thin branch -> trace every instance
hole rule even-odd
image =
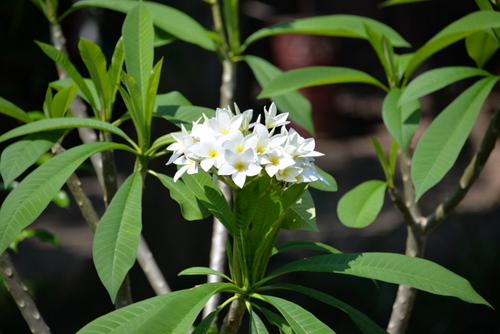
[[[443,222],[445,218],[451,214],[466,195],[474,183],[478,178],[492,151],[500,134],[500,99],[493,114],[489,125],[477,152],[472,158],[462,175],[459,184],[434,211],[431,215],[428,216],[425,226],[425,233],[428,234]]]
[[[22,282],[17,272],[7,251],[6,251],[0,255],[0,273],[7,285],[9,291],[30,329],[31,333],[44,334],[50,334],[50,330],[44,321],[33,300],[29,294],[26,286]]]

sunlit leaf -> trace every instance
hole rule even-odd
[[[165,187],[169,189],[170,195],[180,206],[183,217],[187,220],[199,220],[208,217],[210,213],[186,184],[181,180],[174,182],[172,178],[166,175],[158,173],[153,174],[159,179]]]
[[[64,118],[57,118],[41,120],[23,125],[13,129],[5,133],[0,136],[0,142],[20,136],[38,132],[60,129],[67,129],[81,127],[87,127],[109,132],[119,136],[130,142],[133,142],[124,131],[106,122],[88,118],[89,119],[79,118],[70,118],[66,117]]]
[[[35,163],[42,155],[52,148],[54,144],[62,135],[64,131],[57,130],[42,133],[38,133],[27,136],[27,137],[15,142],[4,149],[1,154],[0,163],[0,169],[3,181],[7,186],[10,183],[19,176]]]
[[[171,105],[158,105],[154,112],[157,115],[162,117],[172,123],[180,127],[182,123],[187,130],[191,129],[192,123],[202,118],[204,113],[208,118],[215,117],[215,110],[208,108],[193,106]]]
[[[258,97],[259,98],[271,97],[277,95],[281,95],[293,90],[301,88],[322,85],[344,83],[360,83],[371,84],[384,90],[388,89],[382,83],[365,72],[349,68],[341,67],[315,66],[287,71],[276,77],[268,83]]]
[[[466,90],[442,111],[435,119],[428,128],[420,140],[415,150],[413,158],[411,174],[415,186],[417,200],[429,189],[439,182],[455,163],[470,133],[483,104],[499,77],[488,77],[480,80]]]
[[[97,333],[104,334],[110,333],[117,334],[144,333],[188,333],[194,321],[208,300],[223,287],[228,283],[208,283],[189,289],[177,291],[147,299],[143,301],[132,304],[105,315],[93,321],[78,331],[77,334],[93,334]]]
[[[394,253],[356,253],[348,254],[344,253],[315,256],[295,261],[287,264],[270,273],[270,278],[290,272],[301,271],[338,273],[374,279],[390,283],[406,285],[428,292],[439,295],[456,297],[467,302],[491,306],[486,300],[476,293],[468,281],[445,268],[431,261]]]
[[[128,148],[128,146],[113,143],[101,142],[96,142],[78,146],[56,156],[40,166],[26,177],[22,181],[18,186],[11,191],[4,201],[0,209],[0,252],[4,251],[19,232],[34,221],[41,213],[55,196],[72,173],[91,155],[109,149],[119,149]]]
[[[500,27],[500,12],[488,11],[479,11],[467,15],[451,23],[443,29],[419,49],[415,53],[408,65],[406,70],[405,77],[408,80],[411,75],[420,64],[432,55],[450,45],[470,35],[482,30]]]
[[[231,281],[231,279],[226,275],[216,270],[204,267],[192,267],[182,271],[178,274],[179,276],[186,275],[216,275],[221,277],[229,281]]]
[[[154,25],[181,40],[195,44],[208,50],[215,51],[215,45],[208,35],[206,30],[195,20],[181,11],[166,5],[147,1],[142,1],[143,5],[149,10],[152,16]],[[61,17],[63,18],[73,11],[84,8],[93,7],[98,7],[110,9],[126,13],[130,11],[137,6],[137,1],[111,0],[81,0],[73,4],[73,6]]]
[[[315,164],[316,171],[324,177],[328,183],[328,184],[324,182],[321,180],[317,180],[310,183],[309,186],[316,189],[323,191],[336,192],[338,189],[337,183],[333,176],[332,176],[328,173],[316,165]]]
[[[487,63],[500,47],[500,44],[496,37],[492,35],[492,33],[484,31],[479,31],[475,33],[466,37],[466,45],[467,51],[469,55],[475,62],[478,67],[482,68]]]
[[[382,116],[384,123],[392,137],[394,138],[403,151],[405,151],[417,131],[421,116],[421,110],[419,101],[417,99],[411,100],[403,104],[398,104],[398,102],[402,93],[399,88],[395,88],[386,95],[382,108]]]
[[[107,290],[113,303],[126,275],[135,262],[140,240],[142,225],[142,191],[143,185],[141,173],[139,171],[131,174],[119,188],[101,219],[96,230],[93,245],[93,259],[98,274],[103,284]]]
[[[51,117],[64,117],[66,114],[72,102],[76,95],[77,91],[77,85],[73,85],[63,89],[56,93],[52,101],[51,100],[52,108]]]
[[[271,99],[276,105],[280,112],[289,112],[289,119],[306,130],[313,136],[315,133],[311,113],[311,103],[302,95],[297,91],[291,91],[287,93],[279,96],[272,96]],[[272,80],[284,72],[267,61],[261,58],[253,56],[245,56],[244,59],[251,69],[261,87],[265,87]]]
[[[402,92],[398,102],[399,106],[407,103],[443,88],[458,81],[477,76],[489,76],[491,74],[484,70],[472,67],[456,66],[451,66],[449,67],[445,67],[433,69],[427,71],[413,79]]]
[[[265,325],[258,315],[257,316],[256,312],[252,311],[249,316],[250,324],[250,333],[255,334],[269,334],[269,333]]]
[[[4,114],[8,116],[16,119],[25,123],[29,123],[33,121],[32,120],[27,113],[20,108],[18,107],[14,104],[0,97],[0,113]]]
[[[348,192],[340,199],[337,208],[337,213],[340,220],[346,226],[357,228],[362,228],[371,224],[377,217],[383,205],[385,192],[387,186],[386,182],[375,180],[364,182]]]
[[[402,38],[397,32],[388,26],[375,20],[365,17],[350,15],[342,15],[319,16],[292,21],[258,30],[246,39],[244,43],[245,47],[262,38],[278,34],[295,33],[309,34],[367,39],[368,37],[366,33],[365,26],[369,26],[381,35],[387,36],[395,47],[410,47],[409,43]]]
[[[388,0],[379,4],[380,7],[386,7],[396,5],[400,5],[404,4],[421,2],[428,1],[432,1],[430,0]]]
[[[306,230],[318,232],[316,221],[316,212],[313,199],[309,192],[305,191],[301,198],[294,204],[290,206],[286,213],[286,215],[282,224],[282,229],[297,230]]]
[[[387,332],[379,326],[371,319],[353,307],[327,294],[307,287],[292,284],[281,283],[272,286],[279,288],[284,288],[299,292],[304,294],[317,300],[337,308],[346,313],[361,331],[366,334],[387,334]]]
[[[330,253],[342,253],[342,252],[328,245],[318,242],[298,240],[293,240],[284,242],[276,246],[273,250],[272,256],[274,255],[288,251],[297,250],[309,250],[320,251]]]
[[[313,315],[313,314],[294,303],[281,298],[270,296],[261,296],[264,300],[276,308],[283,316],[296,334],[321,334],[336,333]]]

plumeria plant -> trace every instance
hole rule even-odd
[[[393,181],[397,159],[409,159],[410,143],[419,120],[418,97],[463,78],[480,75],[485,77],[452,104],[442,122],[451,122],[452,140],[441,136],[450,151],[457,151],[471,120],[498,78],[480,69],[450,69],[438,80],[416,79],[407,85],[415,68],[434,53],[452,43],[467,36],[495,36],[500,20],[489,3],[480,0],[483,10],[445,29],[414,54],[396,55],[392,49],[409,45],[396,31],[381,23],[364,17],[337,15],[303,19],[257,31],[241,42],[238,18],[239,4],[238,0],[208,1],[214,20],[214,31],[208,31],[187,15],[169,6],[153,2],[126,0],[80,0],[61,16],[57,16],[57,0],[33,0],[51,23],[54,44],[38,43],[43,52],[58,65],[60,80],[50,83],[41,112],[26,112],[10,102],[0,98],[0,112],[25,123],[1,135],[0,142],[14,141],[2,151],[0,171],[6,185],[26,175],[5,199],[0,210],[0,267],[2,275],[21,309],[33,333],[49,333],[48,328],[21,284],[6,251],[19,234],[40,215],[65,183],[95,234],[93,245],[93,259],[99,277],[117,310],[101,316],[80,329],[77,333],[238,333],[246,313],[249,333],[268,333],[271,325],[283,333],[334,333],[332,327],[298,304],[274,294],[275,290],[293,290],[345,311],[363,333],[385,333],[381,327],[356,309],[314,287],[289,284],[275,279],[291,272],[324,272],[356,276],[407,286],[440,295],[457,297],[467,302],[491,306],[466,280],[437,264],[418,257],[387,253],[343,253],[331,246],[317,242],[297,240],[276,244],[281,229],[317,231],[314,203],[308,188],[337,191],[336,179],[315,165],[315,159],[322,156],[315,148],[315,139],[307,139],[291,128],[288,118],[314,135],[309,102],[295,90],[301,87],[329,83],[357,82],[375,85],[388,93],[383,109],[384,121],[395,140],[387,160],[381,146],[373,140],[388,180],[369,183],[345,198],[338,208],[343,222],[357,227],[376,214],[380,191],[388,189],[399,207],[403,203]],[[213,215],[230,237],[224,244],[229,272],[211,266],[187,268],[180,275],[208,275],[220,279],[171,293],[142,236],[142,199],[146,177],[155,177],[168,189],[187,220],[202,219]],[[245,53],[251,44],[265,37],[285,33],[304,33],[366,39],[374,49],[388,76],[388,86],[362,71],[345,68],[310,68],[297,72],[283,72],[265,60]],[[168,44],[177,38],[217,53],[223,69],[220,109],[193,106],[180,92],[158,93],[163,59],[153,64],[154,47]],[[77,44],[90,78],[84,78],[65,54],[60,21],[76,10],[93,6],[126,12],[121,35],[109,64],[98,44],[83,39]],[[241,111],[233,101],[236,62],[246,62],[263,88],[262,95],[274,101],[258,115],[251,110]],[[75,171],[90,156],[103,189],[106,211],[100,218],[81,186]],[[438,163],[443,149],[436,155],[427,141],[436,139],[430,135],[414,159],[421,164],[410,176],[417,187],[417,199],[440,178],[425,172],[429,165],[426,153]],[[137,259],[158,296],[133,303],[131,298],[128,272]],[[122,150],[136,157],[134,167],[121,185],[117,184],[113,150]],[[277,266],[271,272],[267,266],[276,254],[305,249],[324,253]],[[156,118],[166,119],[180,128],[154,139],[151,129]],[[151,170],[149,161],[160,158],[178,168],[173,176],[166,175],[164,170]],[[63,146],[67,131],[79,128],[82,143],[66,150]],[[200,313],[213,297],[222,293],[224,298],[200,318]],[[54,157],[33,170],[28,169],[49,149]],[[418,225],[411,207],[401,210],[412,228]],[[119,97],[127,110],[117,116],[114,104]],[[127,134],[120,126],[131,121],[135,135]],[[489,138],[498,134],[498,121],[494,121]],[[444,217],[450,208],[446,207],[437,213]],[[456,122],[447,114],[462,115]],[[87,106],[92,117],[82,117]],[[476,55],[474,59],[484,60],[484,54]],[[437,166],[438,171],[447,172],[445,167]],[[473,163],[484,161],[482,154]]]

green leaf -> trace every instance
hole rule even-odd
[[[451,66],[449,67],[445,67],[429,70],[418,76],[408,84],[408,85],[403,91],[398,102],[398,106],[400,106],[407,103],[438,90],[458,81],[477,76],[488,76],[492,74],[484,70],[472,67],[458,66]]]
[[[210,118],[215,116],[215,110],[207,108],[194,106],[170,105],[158,105],[154,111],[156,115],[160,116],[165,119],[179,127],[183,124],[187,130],[191,129],[192,123],[198,120],[205,115]]]
[[[249,316],[250,324],[250,333],[253,334],[269,334],[269,333],[265,325],[258,315],[253,311],[251,311]]]
[[[397,86],[399,81],[399,73],[398,71],[396,57],[393,46],[390,41],[386,36],[378,34],[377,32],[373,30],[370,26],[366,26],[368,40],[375,52],[381,64],[384,69],[387,79],[389,83],[389,87],[393,88]]]
[[[94,98],[91,92],[83,78],[76,68],[71,62],[66,55],[51,45],[37,41],[36,42],[45,54],[55,62],[59,64],[67,73],[73,80],[80,90],[86,101],[88,101],[91,106],[96,112],[97,108]]]
[[[370,136],[370,140],[376,152],[376,154],[383,170],[386,178],[387,183],[393,183],[393,174],[386,157],[383,149],[379,141],[375,138]]]
[[[309,183],[309,186],[316,189],[323,191],[336,192],[338,189],[337,183],[335,179],[328,173],[320,168],[316,165],[315,164],[316,171],[320,174],[327,180],[328,184],[327,184],[321,180],[317,180],[313,182]]]
[[[185,183],[181,180],[177,180],[175,183],[172,178],[166,175],[158,173],[153,174],[160,180],[165,187],[169,189],[171,197],[180,205],[182,214],[185,219],[190,221],[195,220],[200,220],[209,216],[211,214],[202,203],[200,203],[197,197]]]
[[[170,105],[175,106],[190,106],[192,105],[186,97],[181,93],[177,91],[173,91],[168,93],[162,94],[158,94],[156,97],[155,106],[166,106]]]
[[[266,317],[269,322],[279,328],[280,332],[280,334],[294,334],[294,333],[289,324],[279,315],[265,308],[259,306],[258,308]]]
[[[190,289],[182,290],[158,296],[135,303],[128,306],[102,316],[88,324],[77,332],[77,334],[86,334],[97,333],[104,334],[108,333],[119,334],[142,333],[188,333],[194,321],[208,300],[216,293],[228,283],[208,283]]]
[[[4,184],[8,185],[30,167],[46,152],[51,149],[54,144],[62,136],[63,131],[58,130],[41,133],[32,134],[8,146],[2,151],[0,161],[0,170]]]
[[[486,300],[476,293],[468,281],[445,268],[431,261],[399,254],[385,253],[357,253],[347,254],[338,254],[321,255],[295,261],[287,264],[270,273],[269,279],[286,273],[300,271],[339,273],[379,280],[385,282],[410,286],[428,292],[439,295],[456,297],[467,302],[491,306]]]
[[[25,123],[29,123],[33,121],[25,111],[18,107],[14,104],[4,99],[4,98],[0,97],[0,113],[4,114],[8,116],[16,119]]]
[[[64,118],[57,118],[41,120],[23,125],[13,129],[5,133],[0,136],[0,142],[2,142],[16,137],[38,132],[60,129],[65,129],[81,127],[87,127],[109,132],[115,134],[132,143],[134,142],[129,138],[127,134],[120,129],[106,122],[93,119],[75,118],[71,117],[71,118],[66,117]]]
[[[369,26],[381,35],[387,36],[391,42],[396,47],[408,47],[411,45],[406,41],[394,30],[388,26],[375,20],[365,17],[350,15],[331,15],[327,16],[321,16],[310,18],[301,19],[258,30],[246,39],[243,47],[247,47],[251,44],[262,38],[278,34],[295,33],[356,38],[368,39],[366,32],[365,26]]]
[[[200,173],[189,175],[191,174],[184,173],[181,178],[187,186],[197,197],[202,204],[223,224],[230,234],[234,233],[233,226],[233,218],[231,209],[220,189],[214,183],[211,176],[207,173]]]
[[[124,145],[104,142],[91,143],[78,146],[56,156],[40,166],[26,177],[18,186],[11,191],[3,203],[0,209],[0,253],[4,251],[19,232],[34,221],[41,213],[55,196],[72,173],[91,155],[109,149],[124,149],[129,147]]]
[[[500,12],[488,11],[479,11],[467,15],[451,23],[443,29],[417,51],[412,58],[409,63],[405,73],[406,80],[408,80],[411,75],[418,66],[424,61],[437,52],[463,38],[482,30],[500,27]]]
[[[319,291],[310,288],[297,285],[283,283],[279,284],[273,285],[273,287],[289,289],[304,294],[317,300],[337,308],[349,315],[351,319],[362,332],[366,334],[373,334],[377,333],[381,334],[383,333],[387,334],[387,332],[379,326],[368,317],[356,309],[345,303],[329,295]]]
[[[318,242],[298,240],[293,240],[284,242],[276,246],[273,250],[272,256],[274,255],[288,251],[295,250],[308,250],[321,251],[331,253],[343,253],[338,250],[328,245]]]
[[[146,122],[143,107],[143,101],[140,89],[133,77],[124,72],[122,75],[122,79],[126,89],[126,91],[123,87],[119,86],[120,93],[131,118],[137,133],[139,145],[142,149],[147,148],[150,137],[149,130],[146,126]]]
[[[216,275],[221,277],[229,281],[231,281],[231,280],[228,276],[221,272],[210,268],[202,267],[192,267],[182,271],[178,274],[179,276],[186,275]]]
[[[299,125],[309,132],[313,136],[315,133],[311,113],[311,105],[309,101],[297,91],[291,91],[280,96],[273,96],[271,99],[276,105],[281,112],[288,112],[290,120]],[[244,56],[244,59],[251,69],[261,87],[265,87],[272,80],[284,72],[264,59],[253,56]]]
[[[496,37],[490,32],[484,31],[479,31],[475,33],[466,37],[466,45],[467,51],[469,55],[475,62],[478,67],[482,68],[487,63],[500,47],[500,44]]]
[[[153,114],[155,107],[155,102],[158,89],[163,61],[163,57],[154,67],[150,74],[148,82],[147,90],[145,98],[144,107],[145,118],[146,124],[147,129],[151,129]]]
[[[296,89],[307,87],[340,83],[364,83],[373,85],[387,91],[387,87],[373,77],[364,72],[350,68],[321,66],[313,66],[287,71],[276,77],[265,86],[258,98],[264,98],[283,94]]]
[[[66,114],[72,102],[76,95],[77,91],[77,85],[72,85],[57,92],[52,101],[50,101],[52,105],[52,112],[50,116],[54,118],[67,116]]]
[[[49,243],[55,246],[61,246],[60,239],[59,237],[55,235],[44,230],[34,229],[28,229],[28,228],[21,231],[12,242],[8,247],[16,252],[18,251],[18,244],[24,240],[28,238],[36,238],[41,241]]]
[[[385,182],[376,180],[364,182],[348,192],[339,200],[337,211],[338,216],[341,222],[348,227],[361,228],[368,226],[376,219],[383,205],[385,192],[387,186]]]
[[[149,10],[140,2],[131,10],[128,13],[123,24],[122,30],[124,50],[126,70],[129,75],[134,78],[144,102],[147,95],[148,82],[153,65],[153,58],[154,48],[153,44],[154,38],[154,32],[152,20]],[[145,105],[141,105],[141,111]]]
[[[443,110],[427,129],[417,145],[413,158],[411,173],[412,179],[415,185],[416,195],[417,200],[429,189],[441,180],[454,164],[468,137],[484,102],[498,79],[498,77],[488,77],[477,82],[465,91]]]
[[[142,189],[143,185],[141,173],[142,172],[138,171],[131,174],[119,188],[101,219],[96,230],[93,245],[93,260],[98,274],[103,284],[106,288],[113,303],[126,275],[135,262],[137,252],[139,245],[142,226]]]
[[[429,0],[388,0],[379,4],[380,7],[386,7],[396,5],[406,4],[411,3],[422,2],[427,1],[431,1]]]
[[[121,36],[115,47],[112,57],[110,66],[108,72],[109,80],[111,87],[111,103],[114,103],[116,98],[116,94],[121,81],[121,77],[123,66],[125,59],[123,47],[123,39]]]
[[[248,230],[258,206],[259,201],[257,200],[260,195],[258,182],[254,182],[248,184],[240,191],[234,196],[233,211],[233,225],[235,229],[233,237],[237,239],[246,236],[247,229]]]
[[[263,300],[275,307],[283,316],[296,334],[312,334],[317,333],[319,334],[336,333],[318,319],[311,313],[296,304],[281,298],[270,296],[261,296]]]
[[[399,88],[395,88],[386,95],[382,108],[382,117],[385,125],[391,135],[401,148],[404,152],[405,151],[417,131],[421,116],[421,110],[419,101],[416,99],[410,100],[403,104],[398,104],[398,102],[402,93]]]
[[[79,87],[77,91],[77,95],[79,96],[88,103],[91,104],[91,102],[95,104],[95,110],[101,110],[101,105],[97,91],[94,83],[91,79],[83,78],[83,83],[84,81],[87,87],[90,92],[92,99],[90,102],[85,95]],[[53,81],[48,85],[52,88],[59,90],[69,87],[75,84],[75,81],[71,78],[62,79]]]
[[[203,319],[196,327],[191,333],[192,334],[218,334],[218,330],[216,325],[213,324],[216,316],[217,316],[221,309],[220,306],[219,306]]]
[[[111,116],[111,103],[112,85],[107,70],[107,61],[98,45],[91,41],[81,38],[78,46],[82,59],[86,66],[90,76],[96,88],[96,90],[100,100],[100,105],[102,109],[98,111],[102,120],[110,120]]]
[[[208,35],[206,30],[195,20],[181,11],[163,4],[145,1],[142,1],[143,5],[148,9],[152,16],[154,24],[159,28],[181,40],[194,44],[211,51],[216,51],[215,45]],[[110,9],[126,13],[132,10],[137,5],[137,1],[109,0],[82,0],[75,3],[62,17],[63,18],[70,13],[79,9],[91,7],[98,7]]]
[[[297,202],[290,206],[288,210],[286,211],[286,215],[282,224],[282,229],[295,230],[306,230],[310,231],[319,232],[316,222],[316,212],[313,199],[309,192],[305,191],[301,198]]]

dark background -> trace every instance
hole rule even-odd
[[[346,252],[381,251],[404,252],[406,228],[391,204],[386,205],[377,221],[370,227],[360,230],[346,228],[336,219],[336,204],[343,194],[365,180],[382,179],[383,175],[368,141],[368,135],[373,135],[387,145],[387,137],[381,126],[380,107],[383,93],[370,87],[355,85],[338,85],[302,91],[312,99],[318,138],[316,149],[327,154],[316,162],[338,180],[338,193],[312,191],[317,207],[319,233],[284,231],[280,240],[301,239],[322,241]],[[43,316],[54,333],[73,333],[90,321],[114,308],[95,272],[91,257],[92,234],[74,204],[67,210],[51,205],[33,225],[61,236],[62,244],[59,248],[33,240],[23,242],[13,257],[18,270],[33,294]],[[500,244],[497,163],[499,159],[495,153],[478,183],[456,214],[435,231],[429,240],[426,256],[469,280],[476,290],[496,308],[500,306],[500,294],[498,286]],[[414,51],[450,22],[476,9],[473,1],[437,1],[380,9],[376,0],[346,1],[242,1],[241,20],[243,38],[261,27],[295,17],[331,14],[352,14],[370,17],[390,25],[412,44]],[[28,0],[3,0],[0,4],[0,96],[27,110],[41,110],[48,82],[58,78],[54,65],[37,47],[35,40],[51,43],[48,24],[35,6]],[[208,266],[211,229],[211,220],[190,222],[184,221],[167,191],[155,179],[148,179],[143,203],[144,221],[143,233],[173,290],[188,288],[203,281],[201,277],[178,277],[177,273],[190,266]],[[219,100],[220,66],[215,55],[198,47],[179,41],[156,50],[155,58],[165,57],[160,93],[178,90],[195,105],[216,108]],[[457,299],[420,292],[408,333],[500,333],[499,313],[484,306],[468,304]],[[389,317],[397,286],[381,283],[377,287],[369,280],[339,275],[298,273],[286,276],[287,281],[310,286],[333,295],[357,308],[385,327]],[[301,59],[304,65],[331,65],[351,67],[365,71],[383,81],[383,72],[367,42],[353,39],[322,38],[318,40],[307,38],[291,41],[326,50],[311,61]],[[124,15],[107,10],[91,9],[72,14],[63,23],[72,61],[85,73],[77,51],[78,36],[92,37],[92,27],[98,28],[99,43],[106,54],[110,55],[119,36]],[[359,333],[346,314],[301,296],[286,295],[314,313],[338,333]],[[248,50],[248,54],[261,56],[283,67],[300,65],[294,50],[283,52],[288,40],[272,39],[261,40]],[[242,110],[249,108],[259,111],[270,101],[255,99],[260,89],[246,65],[242,63],[238,65],[238,82],[236,100]],[[455,183],[477,144],[477,135],[469,142],[456,168],[423,199],[424,212],[429,212]],[[0,333],[30,333],[17,308],[5,289],[0,288]],[[473,65],[460,42],[433,56],[420,70],[449,65]],[[424,121],[441,110],[467,83],[458,83],[423,100]],[[208,28],[212,25],[208,4],[198,0],[161,1],[185,12]],[[138,266],[131,271],[134,299],[140,300],[154,295]],[[100,190],[91,172],[78,173],[99,210],[103,210]],[[117,164],[122,178],[133,169],[133,157],[117,152]],[[166,158],[151,162],[151,168],[170,175],[175,173],[171,166],[165,166]],[[18,124],[15,120],[0,115],[0,134]],[[167,122],[158,121],[153,131],[158,136],[174,130]],[[272,266],[311,254],[297,252],[276,259]],[[498,60],[494,58],[487,68],[497,73]],[[65,145],[78,143],[77,135],[69,137]],[[60,1],[61,12],[70,5],[70,1]],[[486,122],[491,107],[484,111]],[[117,113],[124,108],[118,104]]]

